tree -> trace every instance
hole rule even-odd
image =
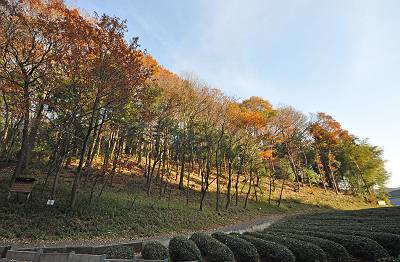
[[[0,26],[1,57],[0,62],[0,77],[7,88],[2,88],[3,94],[12,96],[21,109],[21,113],[23,125],[22,140],[18,162],[10,182],[11,184],[16,177],[24,173],[28,172],[32,149],[35,147],[35,141],[45,106],[48,102],[48,98],[57,86],[51,77],[56,75],[58,64],[54,62],[60,60],[64,50],[61,33],[64,29],[64,25],[61,15],[63,4],[59,2],[50,2],[46,5],[41,2],[27,1],[20,2],[7,2],[0,5],[2,20]]]
[[[314,139],[315,143],[315,149],[317,152],[317,158],[316,158],[318,169],[321,175],[325,175],[330,186],[338,193],[339,190],[336,177],[336,172],[340,166],[340,162],[336,160],[335,152],[337,154],[337,150],[340,143],[354,140],[354,137],[349,134],[347,130],[342,129],[340,124],[330,116],[324,113],[318,113],[317,117],[317,121],[310,125],[310,132]]]

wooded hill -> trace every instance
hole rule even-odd
[[[250,196],[266,186],[271,193],[277,179],[284,185],[289,181],[294,182],[297,192],[305,186],[317,186],[328,190],[364,196],[369,201],[375,201],[374,184],[383,188],[388,178],[382,157],[382,150],[351,134],[327,113],[316,113],[310,117],[290,106],[274,107],[266,100],[256,96],[240,101],[236,101],[191,75],[178,76],[159,65],[150,55],[142,51],[137,37],[128,41],[125,37],[127,30],[126,21],[106,15],[86,17],[77,9],[69,8],[61,0],[8,0],[0,2],[0,86],[1,96],[0,137],[1,142],[0,157],[3,166],[15,167],[9,178],[9,185],[13,184],[16,178],[33,176],[32,167],[39,168],[52,183],[51,198],[57,195],[59,175],[65,167],[75,167],[68,205],[73,209],[81,199],[78,192],[88,190],[103,192],[112,186],[115,173],[130,167],[125,164],[134,158],[146,183],[147,196],[154,194],[155,180],[160,188],[177,178],[179,190],[188,190],[194,172],[200,179],[199,209],[203,209],[203,203],[212,183],[215,188],[216,196],[215,209],[228,208],[242,192],[245,208]],[[221,203],[221,193],[226,194],[226,202]],[[221,178],[227,181],[222,192]],[[240,182],[246,190],[240,190]]]
[[[394,189],[389,189],[388,192],[389,196],[394,197],[400,197],[400,189],[398,188]]]

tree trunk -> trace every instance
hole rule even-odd
[[[22,172],[26,172],[25,173],[29,171],[29,166],[31,158],[32,152],[32,151],[35,147],[37,134],[41,120],[44,107],[44,101],[42,101],[37,110],[34,120],[33,120],[31,129],[29,133],[28,144],[28,146],[25,159],[24,161],[23,168]]]
[[[121,135],[118,142],[116,142],[117,146],[116,147],[116,151],[114,155],[112,170],[111,174],[110,183],[110,188],[112,188],[113,184],[113,180],[115,176],[117,167],[118,165],[118,161],[122,151],[123,143],[123,135]]]
[[[208,190],[209,184],[210,169],[210,165],[211,159],[209,159],[210,157],[210,153],[209,151],[206,157],[205,156],[205,161],[204,166],[205,164],[205,168],[204,183],[203,181],[204,186],[202,186],[203,190],[201,193],[200,203],[200,207],[199,208],[201,212],[203,209],[205,197]]]
[[[216,152],[216,182],[217,186],[216,193],[216,211],[219,212],[220,200],[220,165],[218,161],[218,149]]]
[[[92,109],[92,113],[88,128],[84,139],[83,142],[80,155],[79,162],[75,175],[73,182],[71,193],[70,206],[71,209],[74,209],[76,204],[78,185],[81,175],[85,157],[88,144],[89,140],[93,127],[96,109],[99,102],[99,94],[97,94]]]
[[[231,199],[231,195],[232,173],[232,162],[231,158],[228,162],[228,176],[227,193],[227,200],[225,208],[228,209],[230,205]]]
[[[235,205],[238,206],[238,200],[239,194],[238,190],[239,184],[240,176],[243,170],[243,164],[244,160],[243,155],[240,159],[240,164],[239,168],[237,172],[235,187]]]
[[[93,143],[91,148],[88,153],[88,159],[87,157],[86,167],[90,169],[91,169],[93,165],[93,161],[97,153],[97,148],[99,147],[100,143],[100,137],[102,129],[106,115],[106,112],[103,112],[101,120],[99,127],[95,129],[95,132],[93,132]]]
[[[10,180],[9,186],[10,185],[11,186],[14,182],[16,177],[20,175],[23,168],[23,167],[29,146],[29,135],[30,115],[30,111],[31,103],[29,95],[29,83],[27,79],[26,81],[25,79],[23,88],[24,92],[24,98],[23,119],[23,126],[22,137],[20,155],[14,172]]]
[[[247,209],[248,204],[249,196],[251,192],[251,189],[253,181],[252,164],[252,160],[250,163],[250,172],[249,170],[250,174],[249,185],[248,190],[246,194],[244,206],[245,209]]]
[[[180,162],[181,162],[179,181],[179,186],[177,187],[181,190],[182,190],[184,186],[183,182],[184,184],[184,179],[185,163],[185,156],[183,151],[181,154],[181,158]]]
[[[280,190],[280,195],[278,203],[278,208],[280,206],[283,193],[285,182],[285,178],[282,183],[281,192]]]
[[[20,126],[23,121],[23,117],[18,117],[16,121],[11,129],[8,133],[3,145],[2,146],[1,155],[1,159],[4,159],[7,164],[11,156],[11,152],[15,142],[18,136]]]

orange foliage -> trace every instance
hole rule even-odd
[[[320,112],[318,115],[318,121],[311,126],[310,130],[315,140],[319,143],[321,147],[328,147],[337,145],[341,141],[349,141],[354,140],[354,136],[350,135],[347,130],[342,129],[340,123],[334,120],[332,116]]]

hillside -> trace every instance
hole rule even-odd
[[[390,188],[392,189],[388,189],[388,193],[390,197],[400,197],[400,188]]]
[[[201,178],[193,174],[189,201],[186,205],[187,192],[178,189],[177,181],[173,180],[167,187],[166,196],[160,197],[158,192],[149,198],[146,194],[146,187],[145,180],[138,174],[140,170],[137,166],[132,166],[135,172],[127,173],[125,169],[117,173],[112,189],[108,189],[99,197],[99,188],[94,193],[95,197],[90,205],[90,186],[83,187],[80,191],[79,195],[82,200],[75,211],[68,210],[68,194],[71,189],[73,167],[64,171],[61,176],[59,192],[56,197],[55,206],[44,206],[52,190],[49,185],[44,185],[45,177],[38,172],[39,181],[36,185],[31,199],[26,204],[22,196],[18,201],[15,196],[9,202],[5,201],[0,202],[0,242],[5,244],[14,243],[75,243],[108,243],[140,238],[171,235],[215,228],[263,219],[274,219],[291,213],[306,212],[329,209],[357,209],[371,207],[361,199],[341,194],[337,195],[332,191],[325,192],[317,187],[304,187],[298,192],[294,192],[294,183],[288,183],[284,188],[281,205],[277,208],[277,202],[279,198],[280,186],[273,192],[271,205],[267,203],[267,184],[265,180],[260,181],[261,188],[265,192],[258,195],[258,201],[255,201],[255,195],[251,196],[247,209],[243,209],[244,197],[240,196],[237,207],[234,202],[229,209],[222,208],[226,199],[224,189],[221,193],[221,209],[219,213],[215,211],[216,194],[215,189],[215,182],[210,185],[210,192],[206,198],[204,211],[199,211],[198,200],[200,196],[198,180]],[[1,173],[0,198],[5,199],[7,192],[7,178],[12,169],[3,169]],[[155,182],[154,192],[160,191]],[[281,181],[276,181],[277,185],[281,185]],[[226,179],[221,184],[225,186]]]
[[[264,219],[270,220],[293,213],[330,209],[358,209],[370,207],[379,199],[387,199],[383,189],[390,175],[386,170],[382,149],[348,130],[328,112],[303,112],[290,105],[275,105],[265,98],[271,93],[253,92],[239,100],[202,80],[193,73],[178,75],[159,63],[147,50],[128,28],[127,19],[109,15],[90,15],[62,1],[26,0],[15,1],[7,0],[0,7],[0,197],[0,238],[6,243],[85,241],[103,242],[190,232]],[[304,103],[320,102],[312,93]]]

